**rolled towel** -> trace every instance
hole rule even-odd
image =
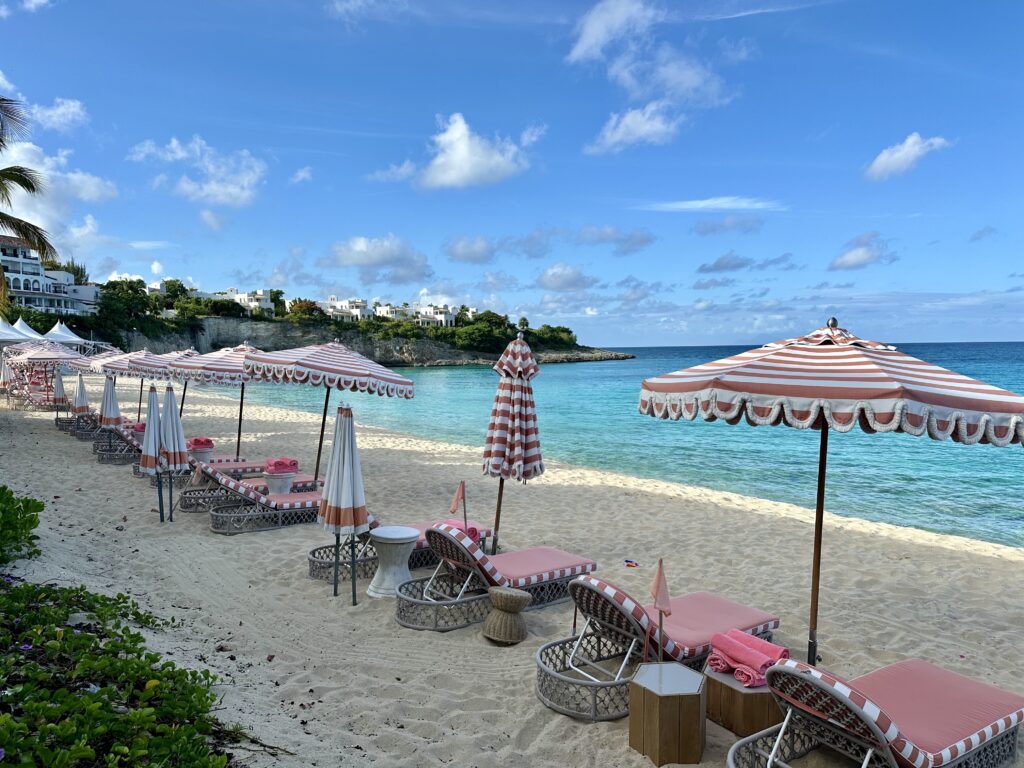
[[[281,474],[298,472],[298,460],[286,457],[268,459],[265,466],[265,471],[269,474]]]
[[[754,635],[749,634],[737,629],[730,629],[725,635],[736,640],[744,645],[769,657],[774,661],[784,659],[788,659],[790,655],[789,649],[775,644]]]
[[[187,446],[188,450],[209,450],[214,448],[214,444],[213,440],[207,437],[195,437],[187,440]]]
[[[742,643],[726,634],[715,634],[712,638],[712,647],[714,651],[723,652],[735,662],[735,667],[744,666],[750,667],[759,674],[763,675],[766,669],[774,663],[775,659]]]
[[[708,665],[714,672],[726,673],[732,671],[736,666],[736,662],[725,653],[714,648],[707,660]]]
[[[465,523],[461,520],[452,518],[444,520],[443,524],[457,529],[465,533],[474,543],[479,542],[479,532],[475,527],[471,526],[467,528]]]
[[[749,688],[766,686],[766,678],[764,674],[759,672],[747,665],[741,665],[736,666],[734,673],[734,677],[745,687]]]
[[[146,422],[138,422],[133,425],[132,430],[135,432],[145,432],[146,426]]]

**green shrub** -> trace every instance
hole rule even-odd
[[[35,499],[16,497],[8,486],[0,486],[0,566],[21,558],[33,557],[41,553],[36,544],[38,537],[34,532],[39,523],[39,514],[44,508],[43,503]]]
[[[224,732],[209,712],[218,698],[210,691],[215,678],[207,671],[182,670],[144,647],[143,637],[128,624],[156,628],[168,624],[141,610],[123,594],[112,598],[90,593],[84,587],[70,588],[14,582],[7,576],[0,585],[0,747],[4,751],[3,764],[31,768],[59,768],[105,766],[192,766],[196,768],[224,768],[228,757],[214,753],[209,736]]]

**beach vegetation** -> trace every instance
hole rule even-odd
[[[326,319],[327,315],[319,305],[311,299],[297,298],[291,301],[288,313],[285,317],[289,320],[301,322],[308,321],[320,321]]]
[[[0,167],[0,232],[6,232],[27,242],[30,247],[39,253],[41,259],[57,259],[57,253],[44,229],[9,213],[15,190],[20,190],[30,195],[39,195],[45,190],[42,176],[38,171],[22,166]],[[20,100],[0,96],[0,157],[4,153],[10,142],[23,138],[27,135],[29,122],[25,106]],[[2,291],[6,296],[6,287]]]
[[[39,522],[39,515],[45,507],[41,501],[26,497],[17,497],[8,486],[0,486],[0,565],[5,565],[17,559],[34,557],[41,553],[37,545],[38,537],[35,532]]]

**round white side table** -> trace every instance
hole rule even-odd
[[[399,584],[412,579],[408,564],[410,555],[420,534],[419,529],[402,526],[381,526],[370,531],[369,534],[378,556],[378,568],[371,582],[367,588],[367,595],[375,598],[394,597]]]
[[[297,473],[273,473],[263,472],[263,477],[268,489],[268,493],[272,495],[285,494],[291,492],[293,481]]]

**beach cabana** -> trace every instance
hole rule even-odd
[[[410,398],[414,397],[414,382],[361,355],[335,340],[330,343],[313,345],[274,352],[251,352],[245,356],[244,366],[246,375],[253,381],[277,383],[305,384],[325,387],[325,398],[314,478],[318,477],[330,396],[333,389],[354,391],[391,397]]]
[[[645,380],[642,384],[639,413],[669,420],[724,420],[727,424],[782,425],[819,431],[819,452],[813,547],[808,649],[808,663],[817,664],[817,621],[828,440],[830,432],[846,433],[858,426],[867,433],[901,432],[969,444],[987,443],[998,447],[1024,442],[1024,397],[923,361],[898,351],[894,346],[858,338],[831,318],[826,326],[802,337],[778,341],[737,355]]]
[[[511,341],[493,367],[500,377],[487,431],[484,453],[483,473],[499,479],[499,483],[492,543],[492,554],[497,552],[504,485],[506,479],[514,479],[523,483],[544,473],[532,386],[531,381],[540,371],[523,334],[519,333],[516,340]]]
[[[236,459],[240,454],[240,446],[245,390],[245,386],[248,376],[242,365],[247,355],[260,351],[245,343],[234,347],[228,347],[207,354],[184,357],[170,363],[169,368],[175,378],[183,382],[197,382],[207,384],[215,384],[240,387],[240,394],[236,443]]]

